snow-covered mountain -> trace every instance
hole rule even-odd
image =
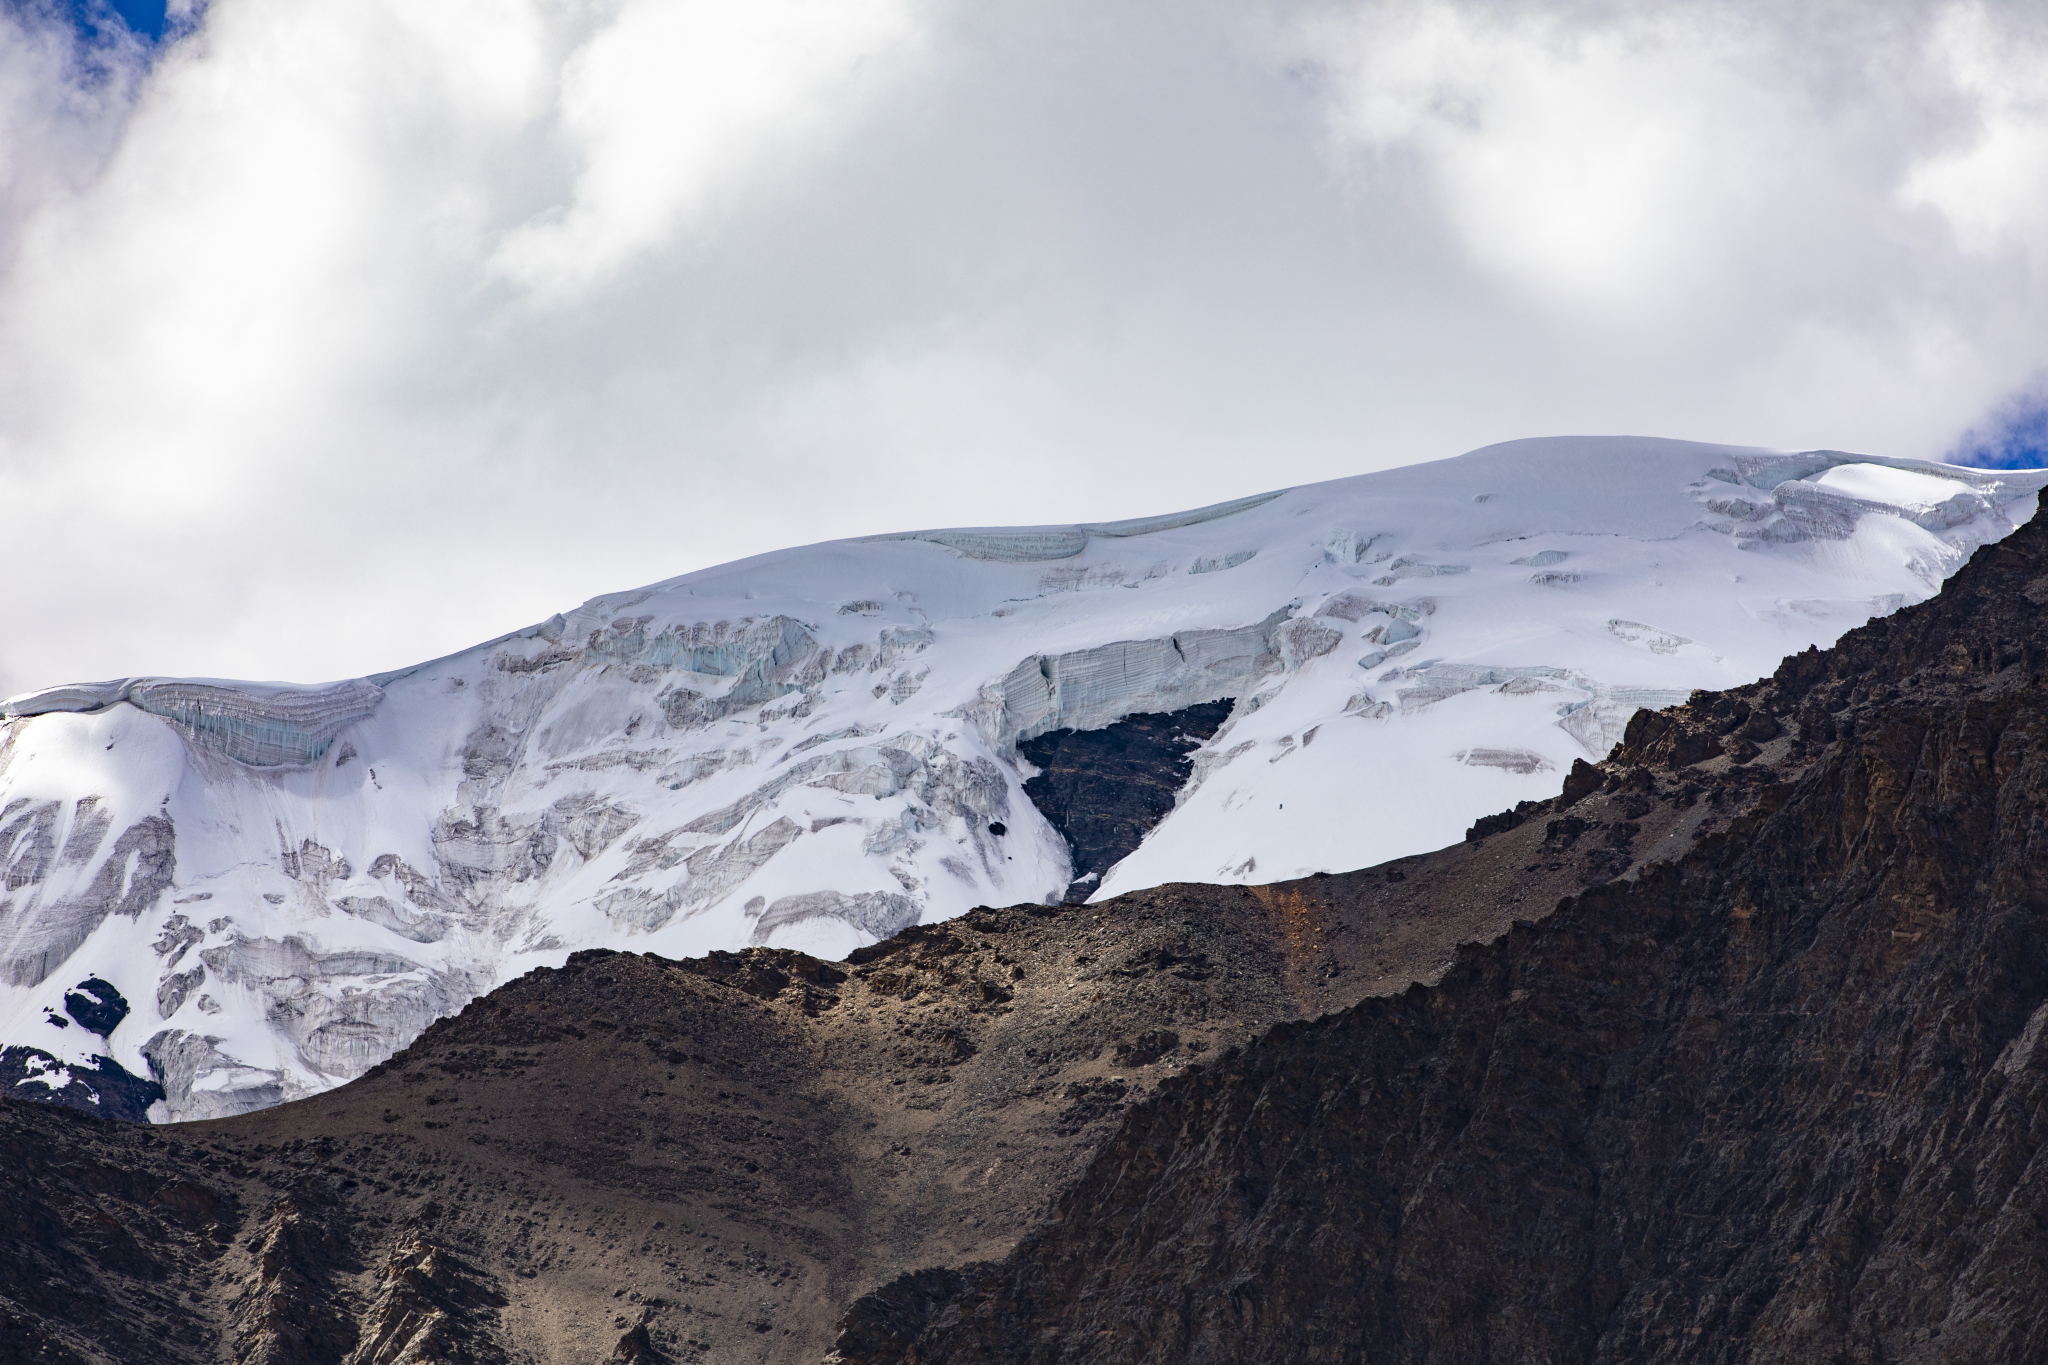
[[[1573,758],[1604,755],[1634,709],[1757,678],[1787,654],[1931,593],[1972,551],[2032,515],[2046,473],[1995,473],[1826,452],[1789,454],[1637,438],[1519,441],[1444,460],[1134,522],[898,533],[781,551],[611,596],[459,654],[398,672],[315,687],[147,677],[52,689],[8,701],[0,727],[0,1037],[24,1085],[92,1084],[96,1056],[163,1082],[158,1118],[212,1117],[314,1092],[358,1075],[480,992],[578,948],[603,946],[681,955],[767,942],[834,956],[908,925],[988,904],[1059,900],[1072,875],[1066,845],[1025,798],[1019,740],[1232,697],[1231,719],[1199,752],[1177,808],[1101,883],[1100,896],[1171,880],[1264,881],[1367,864],[1455,841],[1474,817],[1553,792]]]

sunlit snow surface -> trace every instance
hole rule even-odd
[[[2032,515],[2043,475],[1616,438],[1513,442],[1459,457],[1131,523],[907,533],[782,551],[593,601],[537,627],[411,670],[319,688],[131,678],[14,698],[0,734],[0,1043],[34,1045],[70,1062],[100,1051],[167,1084],[167,1118],[209,1117],[314,1092],[357,1075],[484,990],[579,948],[603,946],[683,955],[764,942],[835,956],[917,920],[1062,895],[1070,874],[1064,846],[1023,797],[1019,737],[1233,696],[1234,717],[1201,752],[1181,805],[1102,885],[1101,897],[1170,880],[1265,881],[1368,864],[1456,841],[1474,817],[1553,792],[1573,758],[1604,754],[1633,710],[1756,678],[1787,654],[1929,594],[1974,550]],[[112,980],[135,1006],[109,1043],[46,1019],[87,975]]]

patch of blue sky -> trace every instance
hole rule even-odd
[[[152,44],[160,42],[179,25],[174,21],[168,0],[68,0],[67,8],[72,27],[85,42],[94,43],[123,36],[123,30]]]
[[[2048,381],[2028,392],[2008,399],[1992,412],[1986,422],[1967,431],[1945,458],[1951,462],[1985,468],[2020,469],[2048,467]]]
[[[110,6],[130,30],[153,41],[162,38],[168,22],[168,8],[166,0],[110,0]]]

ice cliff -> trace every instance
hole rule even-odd
[[[407,670],[318,687],[146,678],[48,689],[0,709],[0,1038],[22,1087],[86,1084],[112,1064],[163,1086],[157,1118],[217,1116],[312,1093],[358,1075],[485,989],[578,948],[604,946],[681,955],[764,942],[835,956],[907,925],[987,904],[1058,900],[1072,876],[1066,846],[1025,797],[1022,740],[1230,698],[1231,717],[1198,752],[1174,811],[1102,881],[1101,896],[1169,880],[1268,880],[1367,864],[1454,841],[1475,817],[1553,791],[1573,759],[1604,754],[1634,710],[1756,678],[1789,653],[1931,593],[1971,552],[2032,515],[2044,474],[1977,471],[1828,452],[1786,454],[1664,441],[1586,438],[1515,442],[1444,460],[1134,522],[912,532],[785,550],[592,601],[522,632]],[[64,1001],[88,981],[112,984],[134,1007],[103,1036],[69,1021]]]

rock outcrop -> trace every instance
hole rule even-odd
[[[1144,836],[1171,811],[1193,768],[1191,752],[1212,738],[1229,716],[1235,700],[1227,698],[1174,711],[1129,716],[1100,728],[1055,730],[1023,742],[1019,751],[1040,771],[1023,785],[1025,794],[1067,842],[1076,876],[1065,897],[1071,903],[1085,902],[1112,868],[1140,845]]]

